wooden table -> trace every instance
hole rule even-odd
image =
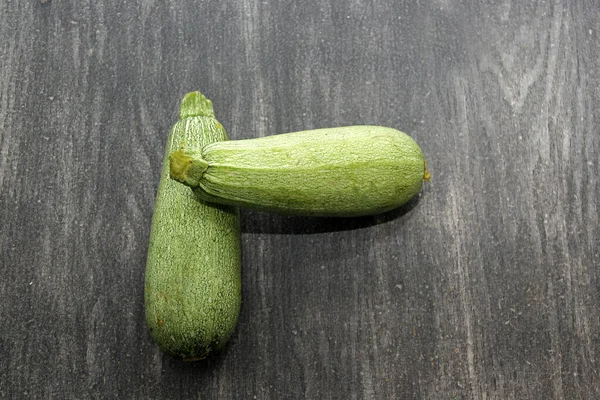
[[[302,399],[600,399],[600,10],[597,0],[459,2],[448,0],[358,2],[344,1],[143,1],[3,0],[0,9],[0,399]],[[150,224],[165,142],[183,94],[198,89],[214,101],[216,114],[234,140],[314,128],[366,123],[393,127],[408,133],[422,146],[433,178],[411,205],[381,216],[352,219],[299,218],[243,210],[243,305],[237,329],[224,353],[205,362],[183,363],[162,354],[152,342],[144,323],[143,283]]]

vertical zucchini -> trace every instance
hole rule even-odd
[[[221,349],[230,337],[237,323],[241,301],[241,255],[239,211],[233,207],[203,203],[191,190],[169,178],[169,154],[181,147],[199,150],[212,142],[227,140],[227,135],[222,125],[215,119],[212,103],[199,92],[193,92],[186,95],[181,104],[179,118],[169,134],[154,210],[149,245],[145,279],[145,309],[146,323],[156,343],[164,352],[188,360],[202,359],[212,351]]]

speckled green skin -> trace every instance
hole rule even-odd
[[[395,129],[377,126],[352,126],[338,128],[322,129],[277,135],[255,139],[211,143],[200,150],[190,149],[171,155],[171,176],[194,189],[195,193],[206,201],[289,214],[316,216],[336,216],[340,217],[369,215],[384,212],[404,204],[420,191],[423,180],[429,177],[421,149],[409,136]],[[174,168],[175,161],[179,161],[179,168]]]
[[[225,344],[236,326],[241,302],[241,250],[239,217],[237,209],[225,206],[204,203],[197,198],[192,191],[169,178],[168,154],[181,146],[195,150],[214,141],[227,139],[226,132],[220,123],[215,119],[211,102],[198,92],[187,94],[181,104],[179,121],[174,125],[168,140],[153,216],[145,279],[145,301],[146,323],[155,341],[164,352],[187,360],[202,359],[211,351],[221,349]]]

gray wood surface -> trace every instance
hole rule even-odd
[[[600,5],[596,0],[494,1],[423,0],[419,1],[156,1],[3,0],[0,4],[0,393],[1,399],[163,399],[595,399],[600,398],[600,158]],[[217,116],[234,140],[305,129],[355,124],[374,124],[394,127],[410,134],[424,149],[433,179],[410,205],[382,216],[354,219],[309,219],[243,211],[243,306],[238,328],[225,352],[202,363],[184,363],[160,354],[146,330],[143,315],[143,280],[150,225],[164,144],[184,93],[198,89],[214,101]]]

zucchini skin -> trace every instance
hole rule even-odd
[[[205,146],[201,150],[184,148],[171,155],[171,177],[193,188],[195,193],[206,201],[279,213],[312,216],[351,217],[378,214],[398,207],[406,203],[420,191],[423,181],[430,178],[422,152],[415,141],[407,135],[395,129],[378,126],[349,126],[297,132],[252,139],[213,143]]]
[[[199,199],[187,188],[170,179],[168,154],[183,145],[187,148],[196,149],[215,141],[228,139],[223,126],[215,119],[211,102],[199,92],[193,92],[186,95],[181,103],[179,119],[171,130],[167,143],[153,215],[145,277],[145,313],[146,323],[156,344],[166,353],[187,360],[203,359],[212,351],[222,349],[236,327],[241,303],[241,244],[239,211],[232,207],[205,203]]]

